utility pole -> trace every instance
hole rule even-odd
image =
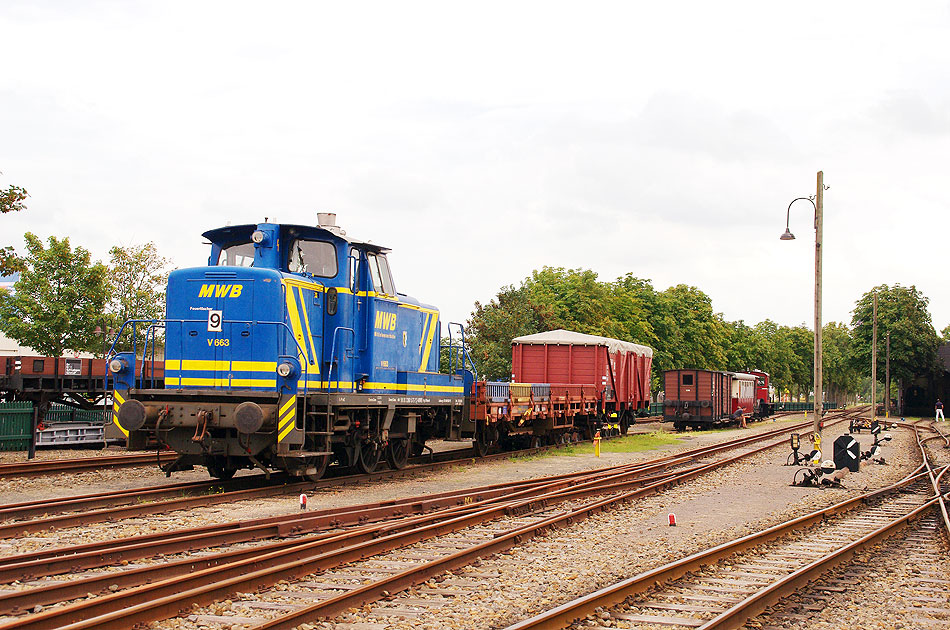
[[[872,346],[871,386],[871,417],[872,423],[875,419],[876,413],[876,381],[877,331],[877,307],[878,303],[876,291],[873,295],[873,307]]]
[[[890,351],[890,333],[889,330],[886,334],[886,363],[885,386],[885,418],[889,418],[889,412],[891,404],[890,391],[890,377],[889,373]]]
[[[817,171],[816,211],[815,218],[816,239],[815,256],[815,306],[814,377],[815,409],[814,424],[814,433],[819,436],[823,425],[822,416],[823,412],[822,331],[822,250],[823,228],[823,171]]]

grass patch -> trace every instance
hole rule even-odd
[[[680,439],[678,436],[662,432],[652,432],[654,433],[629,435],[621,438],[606,439],[601,441],[601,453],[627,453],[649,451],[665,445],[677,443]],[[518,461],[530,461],[553,456],[570,456],[593,455],[595,446],[591,443],[579,443],[564,446],[560,448],[535,454],[515,457],[511,459]]]

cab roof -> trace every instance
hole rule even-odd
[[[201,235],[215,244],[222,245],[243,241],[249,241],[252,233],[260,227],[265,226],[277,228],[281,237],[294,237],[308,239],[336,239],[344,241],[365,250],[377,252],[390,252],[390,248],[371,243],[350,238],[345,235],[319,227],[291,224],[249,224],[223,227],[207,231]]]

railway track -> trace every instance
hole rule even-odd
[[[945,537],[950,525],[946,518],[947,472],[950,466],[932,464],[923,444],[931,438],[946,441],[945,436],[923,437],[915,426],[923,463],[913,474],[889,488],[877,490],[637,575],[511,626],[505,630],[524,630],[591,627],[589,622],[608,621],[613,628],[736,628],[841,565],[847,566],[851,558],[909,527],[911,534],[905,539],[929,542],[932,550],[934,523],[940,522]],[[791,614],[807,617],[808,608]],[[935,584],[924,579],[922,588]],[[946,561],[946,539],[942,542]]]
[[[367,575],[357,580],[363,585],[318,579],[317,583],[338,585],[320,589],[298,584],[306,604],[255,599],[269,616],[284,613],[263,627],[294,627],[301,619],[321,616],[384,596],[443,572],[516,545],[551,528],[560,527],[623,502],[652,493],[754,453],[785,443],[784,436],[775,442],[774,437],[809,426],[803,423],[641,464],[505,486],[468,490],[452,495],[419,498],[394,505],[361,506],[313,515],[314,521],[304,526],[299,515],[274,520],[270,534],[259,530],[256,536],[295,535],[265,545],[219,552],[197,561],[193,558],[159,565],[167,568],[140,568],[77,580],[81,584],[36,586],[21,593],[2,594],[4,610],[15,612],[36,609],[43,601],[52,602],[101,591],[106,580],[119,591],[11,620],[1,628],[53,628],[72,623],[74,628],[123,627],[173,616],[195,603],[207,603],[247,591],[261,592],[287,580],[313,583],[310,573],[334,571],[347,564],[421,544],[433,545],[415,553],[428,560],[401,566],[411,559],[386,560],[379,580]],[[24,577],[33,577],[40,564],[68,566],[72,553],[19,560],[34,563]],[[747,452],[706,464],[694,460],[743,446],[751,447]],[[119,551],[143,557],[158,550],[159,540],[150,540],[137,550]],[[197,538],[169,543],[208,547]],[[103,553],[103,549],[84,549],[87,558]],[[493,531],[490,537],[472,533],[479,527]],[[304,536],[300,533],[330,526],[328,530]],[[228,544],[251,542],[238,540],[231,531]],[[375,515],[367,510],[376,509],[379,523],[366,522]],[[459,536],[470,541],[460,547]]]
[[[89,524],[233,502],[311,492],[330,488],[404,477],[456,465],[460,462],[485,461],[532,455],[559,447],[552,445],[486,455],[475,459],[474,448],[458,449],[410,459],[410,465],[400,470],[382,470],[367,474],[354,474],[343,468],[331,468],[326,477],[318,481],[299,481],[281,474],[266,479],[264,475],[243,476],[228,480],[215,480],[169,484],[158,486],[135,488],[113,493],[101,493],[0,505],[0,519],[9,519],[0,524],[0,539],[26,534]]]
[[[174,460],[177,455],[173,451],[161,452],[139,453],[121,455],[111,455],[99,457],[87,457],[81,458],[31,461],[0,464],[0,478],[6,479],[64,473],[71,473],[95,470],[134,467],[164,463]]]

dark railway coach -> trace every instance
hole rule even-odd
[[[664,371],[664,420],[673,422],[677,430],[689,428],[708,428],[735,423],[747,416],[762,416],[763,409],[756,399],[757,375],[744,373],[690,369]]]

